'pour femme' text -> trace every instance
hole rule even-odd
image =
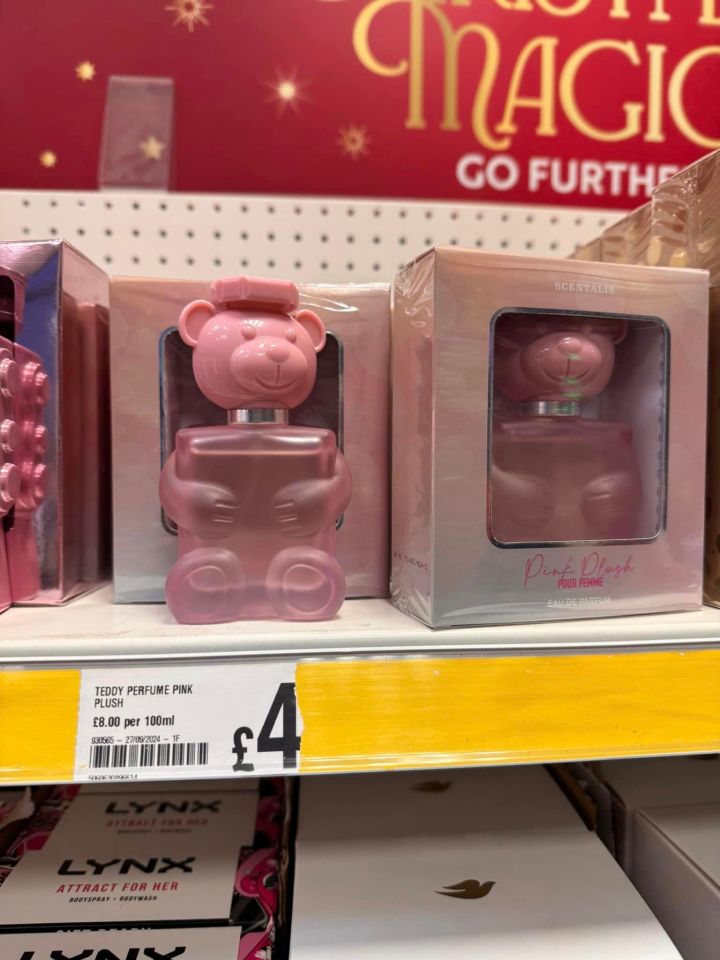
[[[596,550],[576,560],[572,555],[561,565],[546,562],[545,555],[539,552],[526,561],[523,586],[528,586],[529,582],[551,578],[557,580],[557,590],[604,588],[606,580],[619,580],[634,571],[630,555],[623,564],[610,564],[606,557]]]

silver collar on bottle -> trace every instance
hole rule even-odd
[[[272,423],[287,424],[289,421],[288,410],[283,408],[261,408],[255,409],[240,408],[228,410],[228,423],[233,424],[255,424]]]
[[[579,401],[565,400],[560,401],[537,401],[527,402],[522,405],[522,412],[524,416],[533,417],[579,417],[581,414],[581,405]]]

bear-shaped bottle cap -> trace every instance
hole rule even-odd
[[[216,305],[241,304],[257,306],[275,312],[290,313],[298,308],[299,297],[296,285],[290,281],[243,276],[218,279],[211,284],[211,299]]]

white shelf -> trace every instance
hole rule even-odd
[[[708,607],[696,612],[507,626],[490,626],[433,631],[398,611],[386,600],[348,600],[335,620],[313,623],[289,623],[281,621],[253,621],[207,626],[179,626],[163,604],[113,604],[109,585],[59,608],[15,607],[0,616],[0,666],[44,665],[237,659],[276,657],[290,658],[414,654],[506,654],[554,652],[593,652],[627,650],[720,647],[720,610]]]

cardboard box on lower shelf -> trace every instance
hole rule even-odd
[[[597,837],[587,830],[546,773],[537,767],[509,770],[445,771],[433,778],[420,774],[355,777],[351,784],[323,777],[301,782],[290,960],[373,960],[387,956],[417,960],[521,960],[619,960],[680,960],[672,942]]]
[[[720,803],[703,804],[645,809],[638,812],[635,825],[634,855],[631,876],[638,889],[674,941],[685,960],[716,960],[719,951],[720,933]]]

